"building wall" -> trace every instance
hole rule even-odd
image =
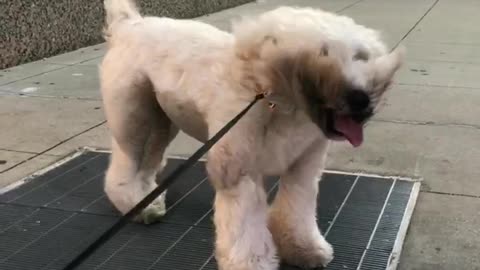
[[[37,60],[103,42],[102,31],[104,18],[103,1],[99,0],[0,0],[0,69],[14,66],[24,63]],[[253,1],[251,0],[136,0],[143,14],[181,18],[192,18]]]

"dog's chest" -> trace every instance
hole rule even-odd
[[[267,175],[280,175],[286,172],[297,159],[322,136],[322,134],[318,127],[308,120],[300,117],[295,118],[291,118],[279,119],[266,127],[265,133],[259,159],[263,169],[263,173]]]

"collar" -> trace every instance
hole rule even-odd
[[[266,91],[262,93],[267,102],[267,106],[268,106],[270,111],[281,112],[279,113],[286,114],[290,114],[295,111],[295,106],[290,103],[283,98],[276,96],[271,94],[271,91]]]

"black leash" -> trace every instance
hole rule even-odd
[[[162,181],[159,186],[152,191],[141,201],[101,235],[84,250],[79,254],[67,265],[62,270],[71,270],[76,268],[100,247],[106,242],[128,223],[129,220],[136,216],[145,208],[149,205],[171,185],[176,178],[177,178],[188,169],[194,165],[205,153],[227,133],[259,100],[264,98],[264,94],[261,94],[256,96],[254,100],[234,118],[229,122],[200,148],[187,160],[179,166]]]

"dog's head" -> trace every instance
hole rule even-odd
[[[354,146],[359,146],[363,141],[363,126],[374,115],[383,95],[391,84],[394,76],[401,65],[404,52],[403,47],[388,54],[384,45],[373,31],[361,28],[367,38],[342,41],[329,38],[322,30],[313,23],[316,19],[321,18],[323,13],[313,13],[308,10],[295,15],[295,19],[277,16],[275,12],[255,19],[245,19],[234,25],[236,59],[239,59],[240,67],[235,66],[234,70],[241,70],[238,80],[246,89],[254,88],[258,91],[267,91],[272,94],[268,97],[273,102],[278,104],[278,110],[283,105],[296,107],[306,113],[310,118],[323,132],[327,138],[334,140],[347,140]],[[293,16],[294,11],[283,10],[278,13],[285,12]]]
[[[392,80],[402,61],[403,49],[397,50],[375,59],[355,58],[340,61],[338,57],[330,56],[325,52],[316,55],[309,52],[300,53],[295,60],[293,79],[297,94],[295,102],[301,106],[329,139],[338,140],[348,140],[355,148],[363,143],[363,128],[366,122],[374,115],[382,97],[391,84]]]
[[[344,50],[329,49],[325,47],[319,49],[300,49],[293,53],[280,53],[270,65],[272,96],[279,95],[299,109],[303,110],[322,131],[326,137],[332,140],[348,140],[355,148],[363,143],[363,128],[367,121],[374,115],[382,97],[391,84],[396,71],[400,68],[403,57],[403,48],[373,59],[368,59],[368,56],[360,57],[353,56]]]

